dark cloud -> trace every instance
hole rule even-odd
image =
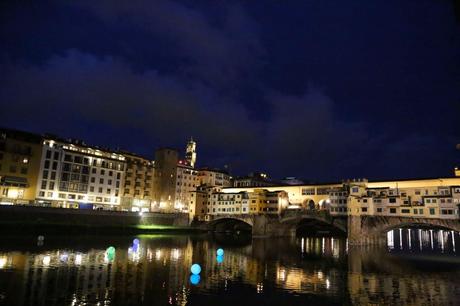
[[[240,82],[259,63],[264,52],[258,33],[256,24],[241,6],[235,4],[222,2],[206,4],[215,7],[213,13],[217,15],[212,18],[205,14],[200,7],[196,7],[169,0],[159,0],[154,3],[150,1],[119,2],[115,4],[111,1],[82,1],[71,4],[87,9],[110,25],[127,24],[135,28],[149,32],[153,35],[152,39],[161,38],[166,42],[166,46],[157,46],[161,48],[168,48],[168,52],[173,52],[177,57],[180,64],[176,67],[180,73],[191,78],[197,78],[207,83],[224,87],[230,82]]]
[[[154,147],[167,145],[181,147],[191,135],[199,142],[199,163],[215,166],[229,165],[237,174],[257,170],[270,172],[277,177],[293,175],[314,180],[334,180],[351,177],[399,177],[449,175],[459,157],[454,145],[459,142],[460,130],[455,120],[460,98],[456,85],[459,80],[458,71],[452,68],[459,63],[459,36],[448,28],[454,23],[447,4],[429,4],[416,8],[410,18],[405,17],[414,5],[392,2],[360,7],[337,4],[337,8],[319,3],[293,2],[282,6],[278,1],[260,3],[178,1],[161,0],[125,2],[100,1],[54,2],[41,6],[29,6],[17,3],[4,7],[0,39],[5,47],[1,52],[0,106],[2,111],[2,125],[84,139],[92,143],[128,149],[151,157]],[[422,23],[429,16],[440,22]]]

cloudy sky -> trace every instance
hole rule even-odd
[[[88,143],[127,150],[152,158],[154,149],[163,146],[182,148],[191,136],[198,141],[198,165],[220,167],[227,164],[235,175],[253,171],[266,171],[276,178],[294,176],[316,181],[328,181],[358,177],[377,178],[426,177],[452,175],[453,167],[460,162],[460,152],[454,148],[460,141],[460,22],[459,9],[452,0],[386,1],[323,1],[268,1],[94,1],[3,1],[0,10],[0,126],[41,133],[46,132],[84,140]]]

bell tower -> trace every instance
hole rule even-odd
[[[196,143],[193,139],[192,136],[187,144],[186,151],[186,159],[188,163],[191,167],[195,167],[196,159]]]

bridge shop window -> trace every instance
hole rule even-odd
[[[383,209],[381,208],[377,208],[377,212],[379,213],[383,212]]]
[[[315,195],[315,188],[302,188],[302,195]]]
[[[435,215],[436,211],[435,213],[435,208],[430,208],[429,211],[430,215]]]
[[[443,209],[442,211],[441,209],[441,214],[444,215],[451,215],[453,214],[453,210],[451,209]]]
[[[410,210],[408,209],[401,209],[401,213],[410,213]]]
[[[367,207],[362,207],[361,210],[363,212],[367,212]]]
[[[390,213],[396,213],[396,208],[390,208]]]

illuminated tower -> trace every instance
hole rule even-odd
[[[194,167],[196,162],[196,142],[192,140],[194,139],[191,137],[189,142],[187,143],[186,152],[186,159],[188,163],[191,167]]]

